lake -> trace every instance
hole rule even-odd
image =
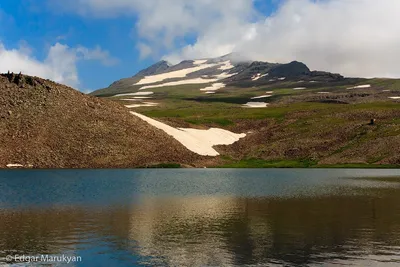
[[[277,266],[336,266],[340,265],[369,266],[400,266],[400,170],[320,169],[158,169],[140,170],[0,170],[0,265],[25,266],[29,261],[31,265],[47,264],[61,266]]]

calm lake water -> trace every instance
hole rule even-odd
[[[94,170],[0,171],[0,265],[26,266],[28,257],[49,257],[31,261],[32,265],[44,264],[59,266],[296,266],[335,266],[339,265],[370,266],[400,266],[400,170],[385,170],[293,169],[277,170],[185,169],[181,170]],[[65,263],[66,257],[75,258],[76,262]]]

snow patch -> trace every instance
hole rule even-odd
[[[201,65],[207,62],[207,60],[196,60],[192,63],[195,65]]]
[[[266,91],[268,92],[264,92],[267,94],[273,94],[273,91]]]
[[[261,73],[260,73],[253,75],[251,79],[253,80],[251,81],[255,81],[261,78]]]
[[[260,102],[249,102],[245,104],[244,103],[243,107],[250,108],[264,108],[268,106],[268,103]]]
[[[25,167],[21,164],[7,164],[6,167],[11,168],[18,168]]]
[[[238,73],[231,73],[233,74],[225,73],[220,73],[222,74],[215,75],[214,78],[206,78],[210,76],[206,76],[204,74],[201,78],[197,78],[182,80],[178,81],[170,82],[154,85],[149,85],[141,87],[139,90],[142,90],[152,88],[158,88],[168,86],[174,86],[188,84],[199,84],[216,82],[217,81],[228,78],[237,74]]]
[[[152,99],[152,97],[148,97],[142,96],[144,97],[135,97],[127,99],[120,99],[123,101],[140,101],[142,99]]]
[[[208,91],[206,92],[204,93],[206,94],[215,94],[215,91]]]
[[[293,90],[303,90],[307,88],[305,87],[295,87],[297,88],[293,88]]]
[[[272,95],[263,95],[261,96],[253,97],[250,99],[259,99],[272,97]]]
[[[270,74],[267,74],[269,73],[263,74],[259,73],[253,76],[252,77],[252,81],[256,81],[257,80]]]
[[[129,108],[144,107],[151,107],[159,105],[157,104],[159,103],[149,102],[144,102],[140,104],[125,105],[125,107]]]
[[[286,79],[286,77],[280,77],[282,78],[278,78],[278,80],[282,80],[281,81]]]
[[[222,73],[214,76],[216,78],[214,79],[220,80],[225,79],[238,74],[239,73],[231,73],[233,74],[226,73]]]
[[[400,96],[395,96],[397,97],[388,97],[391,99],[400,99]]]
[[[365,84],[367,85],[360,85],[352,87],[346,88],[349,89],[360,89],[365,88],[369,88],[372,86],[369,84]]]
[[[218,79],[211,79],[197,78],[193,78],[195,79],[190,79],[178,81],[171,82],[155,85],[150,85],[141,87],[139,90],[142,90],[152,88],[158,88],[168,86],[174,86],[188,84],[200,84],[214,82],[220,80]]]
[[[113,97],[128,96],[142,96],[154,94],[154,92],[135,92],[137,93],[132,93],[118,94],[113,96]]]
[[[218,156],[219,154],[212,146],[219,145],[228,145],[232,144],[236,142],[241,138],[245,137],[247,134],[236,134],[226,130],[217,128],[211,128],[207,130],[203,130],[187,128],[175,128],[143,115],[135,112],[130,112],[134,115],[154,126],[157,128],[162,130],[173,137],[188,149],[193,152],[205,156]]]
[[[229,60],[221,63],[224,64],[217,69],[222,70],[227,70],[231,69],[235,67],[236,66],[232,65],[232,64]]]
[[[215,83],[211,85],[211,86],[200,89],[200,91],[215,91],[225,87],[226,85],[223,83]]]
[[[158,74],[156,75],[146,76],[136,83],[134,85],[150,84],[165,81],[163,80],[174,78],[183,78],[187,76],[189,74],[204,69],[214,67],[219,65],[217,64],[201,64],[203,65],[198,65],[194,67],[184,69],[165,73]]]

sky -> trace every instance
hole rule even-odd
[[[142,69],[162,59],[175,63],[185,59],[197,59],[221,56],[233,52],[238,52],[245,59],[284,63],[296,60],[304,62],[313,70],[321,70],[339,73],[349,77],[400,77],[400,68],[397,61],[400,56],[400,1],[394,0],[189,0],[1,0],[0,5],[0,72],[14,71],[50,79],[69,85],[84,92],[106,87],[113,82],[122,78],[132,76]]]

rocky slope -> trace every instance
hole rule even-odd
[[[185,148],[173,138],[129,113],[128,109],[117,103],[86,95],[66,86],[35,77],[11,74],[0,74],[0,169],[9,166],[18,166],[38,168],[124,168],[176,162],[185,164],[193,162],[200,157]]]

